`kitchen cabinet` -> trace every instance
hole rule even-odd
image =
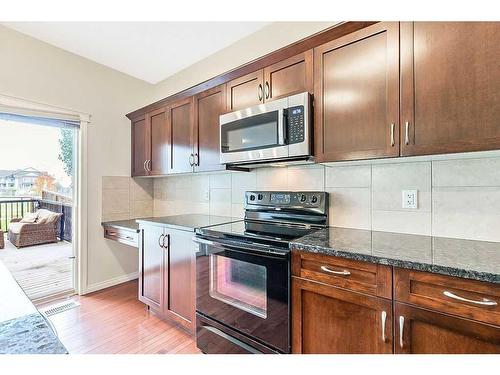
[[[148,170],[146,166],[151,154],[150,147],[151,146],[150,139],[150,128],[145,115],[137,118],[131,121],[132,127],[132,176],[144,176],[148,175]]]
[[[395,22],[381,22],[314,48],[315,133],[315,157],[322,162],[399,156],[399,24]]]
[[[226,100],[226,90],[225,85],[221,85],[196,95],[194,99],[194,115],[195,117],[193,131],[193,140],[194,170],[197,172],[213,171],[223,169],[223,165],[220,164],[220,146],[219,123],[219,116],[225,112]]]
[[[149,306],[150,310],[162,318],[175,322],[193,334],[195,327],[195,256],[196,250],[192,240],[193,232],[180,230],[154,225],[141,224],[140,251],[139,268],[140,272],[139,283],[139,300]]]
[[[395,302],[395,352],[402,354],[483,354],[500,353],[500,327],[494,326],[423,309]]]
[[[147,118],[149,123],[151,136],[151,153],[149,166],[149,175],[163,175],[168,173],[171,138],[170,140],[169,128],[167,122],[167,113],[164,107],[147,114]]]
[[[390,300],[353,292],[347,290],[300,278],[292,277],[292,352],[298,354],[375,354],[392,353],[392,304]]]
[[[168,169],[168,173],[180,173],[191,172],[194,164],[194,157],[192,151],[192,139],[193,109],[193,98],[191,97],[175,102],[168,106],[168,119],[170,131],[170,164]]]
[[[265,102],[270,101],[294,94],[308,91],[312,93],[313,87],[313,54],[311,49],[307,51],[283,60],[259,70],[235,79],[226,84],[227,106],[227,111],[230,112],[242,109]]]
[[[401,155],[418,155],[500,149],[500,127],[498,121],[500,117],[500,71],[499,67],[500,55],[500,22],[403,22],[401,26],[401,116],[402,130]]]

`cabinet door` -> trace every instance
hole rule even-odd
[[[149,122],[147,121],[145,116],[132,120],[131,124],[132,144],[132,176],[144,176],[149,174],[146,168],[146,164],[149,159],[151,154],[150,147],[150,131]]]
[[[165,315],[181,324],[193,333],[195,329],[195,246],[192,240],[193,233],[185,231],[166,229],[166,239],[165,244],[168,245],[166,251],[167,255],[164,261],[164,285],[165,297],[164,311]]]
[[[257,71],[238,78],[231,81],[226,84],[227,100],[227,112],[230,112],[249,107],[258,104],[263,103],[264,99],[263,76],[263,70]]]
[[[315,77],[314,89],[315,97],[315,150],[317,159],[322,162],[329,161],[362,159],[395,156],[399,156],[399,24],[395,22],[382,22],[317,47],[314,51]]]
[[[264,100],[269,101],[281,98],[287,96],[303,92],[308,92],[312,93],[313,89],[313,49],[274,64],[264,69]]]
[[[225,112],[225,107],[226,103],[225,98],[225,85],[222,85],[196,95],[194,102],[194,135],[195,171],[212,171],[222,169],[220,162],[220,143],[219,116]]]
[[[150,123],[151,133],[151,161],[149,166],[151,170],[150,175],[164,175],[168,173],[168,168],[170,141],[170,134],[167,121],[167,114],[165,108],[162,108],[148,114],[148,118]]]
[[[475,354],[500,353],[500,327],[475,322],[471,320],[453,317],[441,313],[433,312],[399,303],[395,303],[395,345],[396,353],[409,354]]]
[[[299,278],[292,277],[292,353],[299,353],[319,354],[392,353],[392,305],[390,300],[352,292]]]
[[[170,149],[170,160],[169,173],[180,173],[191,172],[193,167],[192,164],[194,159],[192,146],[193,102],[193,98],[190,97],[174,103],[169,106],[169,115],[168,120],[170,127],[171,146]]]
[[[149,306],[156,310],[161,311],[163,307],[163,274],[164,250],[160,245],[163,240],[163,228],[151,225],[152,226],[145,226],[141,228],[139,250],[139,300]]]
[[[417,22],[401,24],[401,60],[402,74],[401,78],[402,102],[401,115],[402,135],[401,139],[402,155],[415,155],[500,149],[500,94],[500,22]]]

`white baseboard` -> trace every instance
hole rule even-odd
[[[111,279],[107,280],[101,282],[88,285],[84,290],[82,294],[87,294],[93,292],[113,286],[133,280],[138,278],[138,272],[128,274]]]

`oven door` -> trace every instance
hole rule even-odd
[[[289,254],[263,254],[248,248],[223,244],[219,242],[205,240],[197,237],[195,241],[199,243],[199,249],[196,260],[197,285],[196,302],[196,308],[198,312],[239,332],[285,353],[289,352],[289,290],[290,268]]]
[[[289,157],[289,152],[286,143],[286,128],[285,109],[288,103],[287,98],[255,106],[247,109],[225,114],[220,116],[220,162],[223,164],[248,162]]]

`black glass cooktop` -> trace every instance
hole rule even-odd
[[[321,228],[302,225],[297,225],[281,223],[275,223],[260,221],[243,220],[235,222],[220,225],[216,225],[197,229],[197,233],[205,236],[217,238],[238,239],[248,242],[256,241],[261,243],[272,242],[277,242],[283,244],[287,244],[292,241],[318,230]]]

